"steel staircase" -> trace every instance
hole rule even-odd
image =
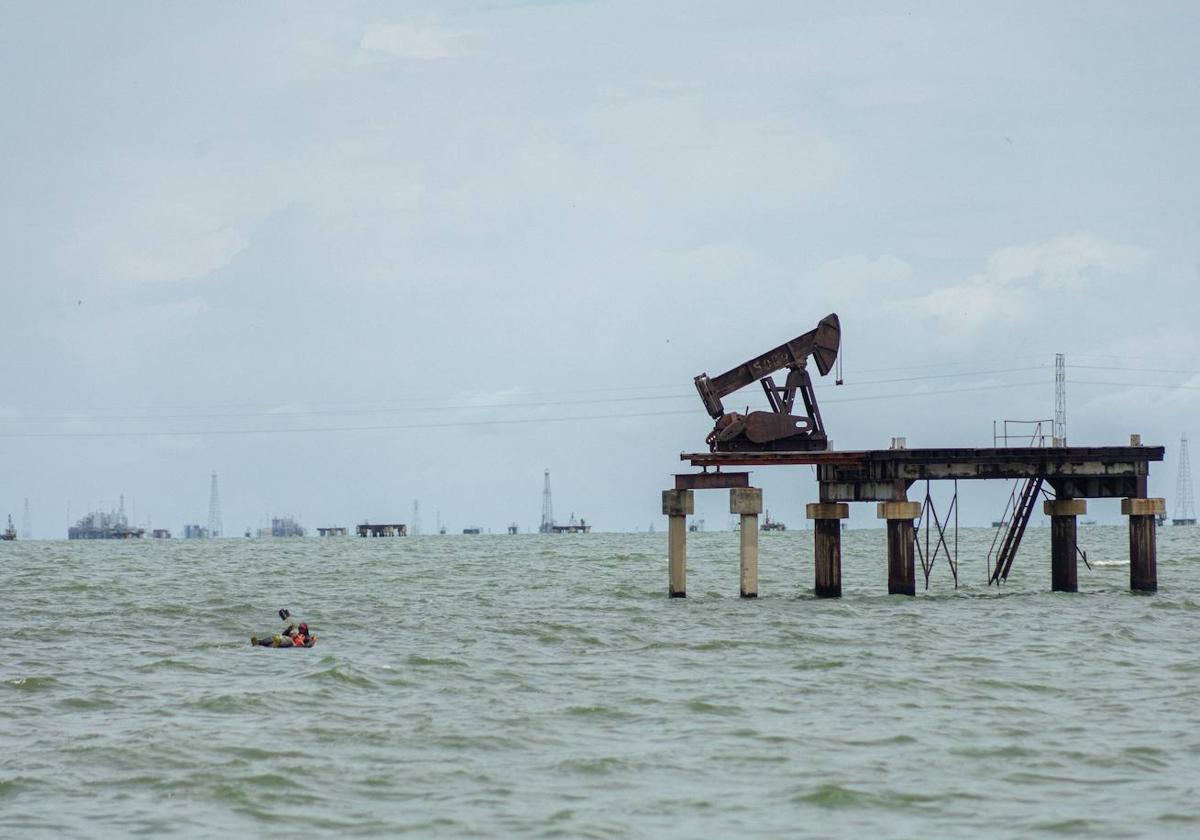
[[[989,584],[994,583],[998,584],[1006,580],[1018,550],[1027,526],[1032,516],[1041,491],[1042,478],[1028,478],[1020,489],[1018,497],[1018,487],[1014,487],[1006,512],[1011,508],[1012,513],[1003,532],[1003,540],[999,531],[988,554],[989,564],[998,541],[1001,547],[995,557],[995,562]]]

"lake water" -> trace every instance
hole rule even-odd
[[[762,534],[759,600],[739,600],[736,533],[690,534],[688,600],[666,599],[665,535],[417,537],[375,540],[342,539],[0,543],[0,836],[152,836],[723,837],[1200,836],[1200,530],[1168,527],[1159,530],[1159,593],[1129,593],[1126,530],[1086,525],[1079,533],[1094,568],[1079,567],[1079,594],[1050,594],[1048,528],[1032,529],[1004,588],[987,587],[984,560],[992,531],[960,531],[960,587],[942,563],[916,599],[886,595],[885,535],[881,529],[845,532],[843,599],[812,598],[812,533]],[[311,651],[250,648],[249,635],[275,630],[281,605],[310,622],[320,639]]]

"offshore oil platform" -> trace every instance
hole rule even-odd
[[[538,533],[549,534],[590,534],[593,526],[581,518],[577,520],[573,511],[567,524],[561,525],[556,522],[554,518],[549,469],[545,469],[544,476],[542,515]]]
[[[118,510],[109,512],[95,511],[84,516],[75,525],[68,528],[68,540],[118,540],[139,539],[144,536],[146,529],[130,525],[124,511],[124,499],[122,495]]]
[[[994,555],[989,555],[990,584],[1005,581],[1038,501],[1051,521],[1051,590],[1077,592],[1077,561],[1087,557],[1077,546],[1077,518],[1087,514],[1087,499],[1121,498],[1121,513],[1128,518],[1131,591],[1152,592],[1157,590],[1156,527],[1165,510],[1165,499],[1147,497],[1149,463],[1164,460],[1163,446],[1143,446],[1139,435],[1132,435],[1128,446],[1072,447],[1066,444],[1062,356],[1057,359],[1058,402],[1051,445],[998,446],[994,438],[992,448],[909,448],[899,438],[886,450],[836,451],[830,448],[807,368],[810,357],[824,376],[834,368],[840,346],[840,320],[831,313],[812,330],[718,376],[696,375],[695,386],[715,425],[706,440],[710,451],[680,454],[680,458],[701,471],[676,474],[673,488],[662,492],[662,513],[668,517],[668,595],[674,598],[686,597],[686,518],[694,513],[695,490],[728,489],[731,513],[740,517],[740,595],[758,597],[758,516],[763,512],[762,489],[750,486],[749,471],[727,468],[815,466],[820,500],[806,506],[807,517],[815,523],[814,593],[818,597],[841,597],[841,527],[852,503],[875,502],[877,517],[885,522],[889,594],[916,594],[916,562],[919,558],[927,589],[932,566],[944,557],[958,586],[957,497],[959,480],[1016,479],[1010,514],[1006,510]],[[769,410],[727,413],[721,400],[758,380],[765,394]],[[953,482],[953,499],[940,514],[929,491],[932,481]],[[773,375],[786,370],[784,385],[776,385]],[[909,496],[924,481],[924,498]]]

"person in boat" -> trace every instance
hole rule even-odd
[[[290,640],[295,647],[310,647],[313,642],[313,638],[310,633],[307,623],[300,623],[297,628],[296,632],[290,636]]]
[[[289,637],[296,632],[300,624],[299,620],[291,616],[290,611],[285,608],[281,608],[278,612],[280,618],[284,624],[282,635]]]
[[[271,647],[311,647],[316,639],[310,634],[307,623],[301,622],[294,618],[286,608],[281,608],[278,612],[280,618],[284,623],[283,632],[275,634],[268,638],[251,637],[251,645]]]
[[[255,636],[250,637],[252,645],[268,647],[312,647],[315,642],[315,637],[308,633],[307,625],[302,625],[305,629],[299,630],[293,635],[276,634],[269,638],[260,639]]]

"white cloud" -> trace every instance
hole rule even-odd
[[[920,296],[900,301],[896,307],[904,314],[930,318],[942,329],[952,332],[971,333],[990,323],[1011,323],[1029,319],[1049,309],[1044,303],[1051,294],[1067,291],[1078,292],[1108,277],[1129,273],[1145,263],[1148,252],[1135,246],[1110,243],[1091,234],[1082,233],[1037,243],[1004,247],[990,256],[984,269],[959,284],[940,287]]]
[[[913,276],[912,266],[899,258],[889,255],[883,255],[873,260],[864,255],[848,255],[823,262],[814,273],[813,280],[822,288],[829,289],[840,296],[892,289],[908,282]]]
[[[126,282],[134,284],[152,284],[178,282],[202,277],[227,265],[248,246],[249,240],[238,231],[228,226],[217,230],[198,232],[177,231],[166,236],[146,249],[116,256],[112,270],[115,276]]]
[[[469,54],[464,42],[466,33],[442,28],[432,25],[396,23],[370,25],[360,39],[357,63],[370,63],[389,60],[437,61],[451,59]]]
[[[1043,289],[1081,289],[1100,274],[1124,273],[1143,265],[1147,253],[1138,247],[1110,243],[1091,234],[1082,233],[1031,245],[1010,246],[994,253],[989,260],[985,272],[978,277],[979,282],[1005,285],[1026,284]]]

